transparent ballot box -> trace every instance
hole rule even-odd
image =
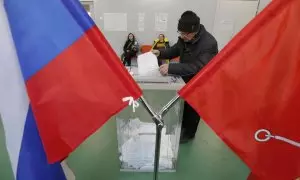
[[[152,172],[154,168],[155,142],[156,134],[156,126],[146,108],[141,103],[134,113],[132,107],[129,106],[118,114],[116,115],[117,129],[118,145],[120,165],[120,171],[129,171]],[[163,118],[165,125],[162,131],[160,153],[159,172],[169,172],[176,171],[176,164],[178,155],[181,127],[183,107],[183,101],[179,99]],[[143,91],[143,95],[146,100],[154,111],[157,112],[161,110],[171,99],[177,95],[177,91],[183,87],[185,82],[180,78],[158,76],[146,77],[139,76],[133,67],[132,72],[133,76]]]

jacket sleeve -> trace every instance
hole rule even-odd
[[[209,61],[217,54],[216,50],[217,48],[216,46],[218,45],[214,45],[202,51],[196,56],[194,61],[191,63],[175,63],[169,64],[168,74],[178,75],[181,76],[185,76],[194,75],[198,73],[205,65],[209,63]]]
[[[156,45],[157,43],[158,42],[154,41],[152,46],[152,50],[155,49],[156,49]]]
[[[177,44],[177,42],[175,45],[171,47],[164,50],[161,50],[160,53],[159,58],[166,59],[172,59],[178,57],[180,54],[180,50]]]
[[[123,51],[126,52],[126,49],[127,41],[126,41],[123,47]]]
[[[166,45],[166,48],[170,48],[169,40],[168,42],[167,40],[165,47]]]
[[[137,41],[135,41],[131,48],[131,51],[134,52],[138,52],[139,48],[139,45]]]

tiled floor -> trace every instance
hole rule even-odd
[[[248,168],[226,147],[204,123],[201,123],[199,127],[198,133],[196,138],[193,142],[180,146],[180,151],[178,165],[177,173],[159,173],[159,180],[241,180],[245,180],[249,172]],[[119,166],[115,128],[115,123],[112,119],[102,128],[84,143],[69,157],[68,161],[76,176],[76,180],[152,180],[153,178],[152,173],[137,173],[119,172]],[[12,180],[13,177],[4,143],[4,136],[2,124],[0,126],[0,180]]]

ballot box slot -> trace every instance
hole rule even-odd
[[[165,84],[170,84],[170,82],[162,82],[148,81],[135,81],[139,83],[143,83],[148,84],[146,83],[150,84],[154,83]]]

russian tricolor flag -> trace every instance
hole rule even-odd
[[[37,0],[0,0],[0,113],[4,125],[7,147],[15,176],[17,180],[55,180],[66,179],[60,163],[64,159],[90,135],[103,125],[109,118],[121,110],[128,104],[121,99],[130,96],[137,100],[141,95],[141,90],[124,67],[111,47],[89,16],[82,7],[78,0],[49,0],[45,1]]]

